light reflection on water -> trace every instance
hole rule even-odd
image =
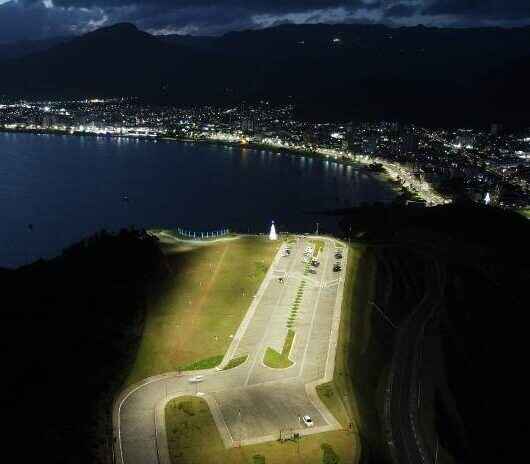
[[[123,138],[55,136],[2,133],[0,137],[0,213],[2,220],[0,231],[0,266],[14,266],[31,261],[41,256],[52,256],[69,244],[102,228],[113,230],[130,225],[141,227],[173,227],[177,225],[198,231],[206,231],[227,227],[245,232],[264,232],[274,218],[280,231],[313,231],[316,217],[305,212],[349,206],[365,201],[390,201],[394,195],[390,187],[374,176],[334,162],[268,151],[219,145],[147,141]],[[336,219],[328,217],[318,217],[322,230],[336,230]],[[130,197],[128,202],[123,201],[123,195]],[[33,233],[27,227],[33,224]]]

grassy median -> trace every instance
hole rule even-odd
[[[354,452],[350,433],[340,431],[324,433],[303,437],[298,441],[289,441],[282,443],[275,441],[262,444],[229,449],[225,449],[222,441],[208,407],[204,400],[194,397],[184,397],[170,401],[166,407],[166,421],[169,451],[172,464],[208,464],[212,463],[227,464],[321,464],[325,454],[338,457],[336,463],[351,464]]]
[[[283,348],[281,353],[279,353],[275,350],[269,347],[267,349],[263,360],[265,365],[271,368],[278,368],[276,369],[286,368],[290,367],[293,363],[289,358],[291,350],[295,335],[295,333],[293,330],[289,329],[284,342]]]
[[[150,376],[185,368],[212,367],[220,362],[264,277],[279,247],[280,242],[272,242],[262,238],[245,236],[237,239],[199,245],[169,243],[165,245],[172,276],[167,286],[157,301],[150,302],[146,316],[142,338],[135,361],[126,383],[129,385]]]
[[[248,358],[248,355],[243,355],[238,357],[237,357],[230,360],[223,369],[224,370],[228,370],[237,367],[242,364],[245,363]]]

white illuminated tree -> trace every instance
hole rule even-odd
[[[274,221],[272,221],[269,237],[270,240],[276,240],[278,239],[275,227]]]

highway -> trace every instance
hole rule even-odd
[[[302,254],[312,237],[299,237],[287,257],[283,256],[284,244],[277,254],[230,345],[220,366],[215,369],[180,373],[172,372],[147,379],[123,391],[115,401],[113,416],[115,461],[120,464],[170,464],[164,418],[164,409],[169,400],[180,396],[197,395],[205,399],[209,406],[225,447],[230,447],[278,440],[281,431],[297,432],[303,435],[339,429],[340,425],[319,399],[315,389],[317,385],[330,381],[333,375],[347,259],[347,246],[343,247],[342,272],[336,273],[333,269],[336,240],[318,237],[325,244],[319,256],[320,265],[315,274],[307,273]],[[287,333],[287,319],[302,282],[306,282],[292,330],[296,333],[289,358],[294,363],[286,369],[271,369],[262,362],[268,346],[280,352]],[[243,355],[249,356],[240,366],[227,370],[221,370],[230,360]],[[303,415],[311,415],[315,426],[307,429],[298,419]],[[191,376],[204,374],[204,381],[196,384],[188,382]]]

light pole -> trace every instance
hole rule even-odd
[[[369,303],[377,309],[381,314],[384,319],[395,329],[397,329],[397,327],[393,322],[384,312],[375,302],[371,301]]]
[[[316,234],[318,237],[319,231],[319,222],[316,222]]]
[[[241,411],[242,410],[238,409],[238,421],[239,441],[241,446],[242,436],[242,432],[241,415]]]

